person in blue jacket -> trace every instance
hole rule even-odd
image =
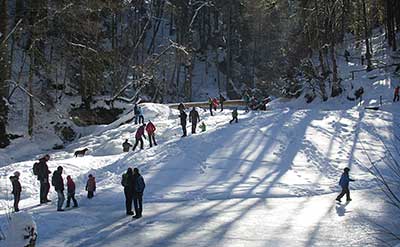
[[[336,200],[339,202],[341,202],[341,198],[346,194],[346,201],[348,202],[352,200],[350,197],[349,184],[350,181],[356,181],[354,180],[349,178],[349,173],[350,169],[346,167],[344,170],[343,174],[342,174],[340,179],[339,184],[342,188],[342,189],[341,193],[337,196]]]
[[[143,194],[145,187],[145,183],[143,178],[139,172],[139,168],[134,168],[133,173],[133,188],[134,190],[133,195],[133,199],[135,211],[135,216],[134,214],[133,218],[140,218],[142,217],[143,207]]]

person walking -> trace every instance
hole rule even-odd
[[[138,109],[139,107],[139,124],[144,124],[144,115],[142,107],[139,106]]]
[[[122,143],[123,148],[123,152],[129,152],[129,150],[132,146],[133,145],[129,143],[127,138],[123,144]]]
[[[39,161],[34,164],[33,169],[33,174],[37,176],[37,180],[39,180],[40,184],[40,204],[46,203],[52,201],[48,199],[48,195],[50,187],[49,178],[50,171],[48,168],[47,162],[49,161],[50,157],[47,153],[45,156],[39,159]]]
[[[56,171],[54,171],[52,178],[52,185],[54,186],[56,193],[57,191],[58,198],[57,207],[57,211],[64,211],[62,208],[65,198],[63,191],[64,191],[64,184],[62,176],[63,167],[59,165]]]
[[[19,203],[22,190],[22,189],[21,185],[19,181],[20,174],[17,170],[15,173],[14,171],[14,176],[10,176],[9,178],[12,184],[12,193],[14,197],[14,204],[13,202],[14,211],[17,212],[19,211],[19,207],[18,205]]]
[[[398,101],[400,100],[399,92],[400,90],[400,86],[396,86],[394,90],[394,95],[393,102]]]
[[[195,134],[196,133],[197,123],[201,121],[200,120],[199,114],[196,110],[194,106],[193,109],[190,111],[189,116],[189,122],[193,123],[192,124],[192,134]]]
[[[78,207],[78,205],[77,201],[75,197],[75,184],[71,177],[71,176],[68,175],[67,178],[67,197],[66,208],[69,208],[70,206],[70,204],[71,198],[74,204],[74,208]]]
[[[208,100],[209,108],[211,116],[213,116],[213,110],[212,112],[213,108],[213,101],[211,97],[209,95]]]
[[[136,103],[134,106],[135,125],[138,124],[139,117],[140,113],[139,107]]]
[[[237,124],[238,122],[238,111],[236,107],[232,112],[232,121],[231,119],[229,123],[231,124],[234,120]]]
[[[91,173],[90,175],[89,173],[88,178],[86,185],[86,191],[88,191],[87,198],[90,199],[94,197],[94,193],[96,190],[96,183],[95,178]]]
[[[135,216],[132,217],[136,218],[140,218],[142,217],[143,207],[143,194],[145,187],[145,183],[143,178],[139,172],[139,170],[138,168],[134,168],[133,181],[134,187],[134,191],[133,198],[135,210]]]
[[[185,106],[182,102],[178,105],[178,110],[180,111],[184,111],[186,107]]]
[[[183,133],[182,137],[186,137],[187,135],[186,124],[187,126],[187,113],[186,115],[185,111],[180,111],[180,116],[179,114],[180,120],[180,121],[182,128]]]
[[[336,200],[339,202],[341,202],[341,198],[346,194],[346,201],[348,202],[352,200],[350,197],[349,182],[352,181],[356,181],[354,180],[349,178],[349,173],[350,169],[346,167],[344,170],[343,174],[341,176],[339,183],[342,189],[341,193],[337,196]]]
[[[146,126],[146,131],[148,135],[150,147],[152,147],[154,142],[154,144],[156,147],[157,145],[155,138],[155,134],[156,128],[154,124],[149,120],[147,125]]]
[[[219,100],[221,107],[221,113],[224,109],[224,103],[226,100],[224,96],[220,93],[219,97],[220,99]]]
[[[215,111],[216,111],[219,104],[219,103],[217,98],[213,98],[212,102],[214,110]]]
[[[122,177],[121,183],[124,188],[125,201],[126,211],[126,215],[132,215],[134,214],[132,210],[132,202],[133,200],[134,188],[133,173],[132,168],[128,168],[126,173],[123,174]]]
[[[143,138],[146,138],[144,132],[145,134],[145,129],[146,125],[144,122],[143,125],[142,125],[138,128],[136,132],[135,137],[136,140],[134,145],[132,151],[135,151],[136,148],[140,141],[140,149],[142,150],[144,149],[144,145]]]

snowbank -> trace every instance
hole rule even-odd
[[[4,231],[6,239],[4,241],[0,241],[0,246],[9,246],[9,247],[13,246],[18,247],[29,246],[33,246],[36,241],[37,235],[37,227],[31,215],[27,213],[23,212],[19,212],[11,215],[11,219],[5,227],[5,231]]]

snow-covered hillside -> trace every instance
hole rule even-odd
[[[396,123],[400,117],[395,105],[385,104],[380,111],[370,111],[360,107],[346,107],[330,110],[335,105],[333,101],[309,108],[294,107],[289,103],[275,101],[266,112],[239,112],[239,124],[229,124],[231,110],[226,110],[211,118],[208,112],[200,110],[201,120],[206,122],[208,128],[206,132],[181,138],[181,129],[178,123],[178,112],[163,105],[144,104],[145,116],[153,121],[157,127],[158,146],[140,151],[122,153],[121,143],[127,138],[132,140],[137,127],[132,124],[119,125],[130,118],[128,114],[111,125],[98,127],[93,133],[68,146],[64,151],[52,152],[49,166],[52,171],[59,165],[64,166],[64,178],[70,174],[76,182],[80,208],[64,212],[56,212],[56,195],[52,187],[51,194],[52,204],[38,207],[38,182],[32,173],[33,158],[0,168],[2,176],[1,192],[11,188],[7,177],[17,170],[22,173],[21,180],[23,187],[21,208],[32,213],[38,226],[38,246],[125,246],[130,243],[146,246],[303,246],[319,245],[341,246],[347,243],[360,246],[379,242],[370,234],[379,229],[369,221],[389,224],[393,216],[379,193],[373,178],[365,167],[370,165],[361,145],[370,150],[373,160],[378,160],[383,153],[381,139],[390,144],[393,132],[398,130]],[[120,184],[121,176],[128,167],[139,167],[146,181],[144,218],[134,221],[125,215],[123,190]],[[353,201],[347,205],[336,205],[334,199],[339,190],[337,183],[344,167],[351,167],[351,176],[357,180],[350,186],[353,190]],[[89,172],[95,176],[98,184],[98,190],[94,199],[89,201],[85,196],[84,186]],[[73,158],[74,149],[89,147],[88,156]],[[3,192],[0,200],[4,205],[10,197]],[[29,150],[18,153],[21,157],[27,157]]]
[[[58,151],[49,149],[55,141],[45,131],[33,140],[17,139],[6,149],[0,151],[0,190],[0,205],[11,205],[9,176],[15,171],[20,171],[23,190],[20,208],[31,213],[38,226],[38,246],[203,246],[380,246],[386,237],[379,225],[396,230],[399,214],[385,200],[377,182],[368,170],[373,161],[385,175],[391,173],[385,165],[388,148],[396,153],[400,128],[399,103],[392,103],[393,89],[399,83],[391,68],[376,69],[371,72],[357,72],[353,81],[350,77],[350,71],[364,68],[356,58],[364,51],[343,45],[341,53],[346,47],[353,56],[348,63],[339,55],[338,60],[344,91],[342,95],[324,102],[318,98],[306,105],[302,97],[291,101],[280,99],[272,101],[265,112],[251,112],[239,111],[239,123],[229,124],[232,108],[211,116],[207,110],[199,109],[201,121],[206,123],[208,131],[182,138],[178,112],[165,105],[142,104],[146,121],[150,119],[155,123],[158,146],[149,149],[147,141],[145,150],[126,153],[122,153],[122,143],[126,138],[133,142],[137,124],[123,124],[133,117],[133,111],[128,107],[122,117],[112,124],[77,129],[83,137]],[[70,174],[77,185],[79,208],[64,212],[56,212],[56,193],[51,189],[51,204],[39,206],[39,184],[32,172],[33,163],[46,152],[51,154],[49,166],[52,171],[60,165],[64,167],[64,178]],[[130,167],[139,167],[147,185],[144,196],[144,217],[136,221],[125,215],[124,198],[121,176]],[[338,181],[344,167],[350,167],[351,177],[357,180],[351,184],[352,203],[335,204],[335,198],[339,192]],[[393,62],[383,43],[384,35],[376,35],[373,41],[376,61],[389,64]],[[98,189],[94,199],[88,201],[84,188],[88,174],[96,176]],[[349,101],[355,90],[362,86],[364,90],[363,102]],[[90,149],[85,157],[73,157],[74,151],[83,148]],[[18,116],[13,116],[11,128],[18,130]],[[365,109],[371,107],[379,106],[379,110]]]

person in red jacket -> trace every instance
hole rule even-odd
[[[75,198],[75,184],[71,177],[72,176],[67,176],[67,202],[66,207],[69,208],[70,206],[70,202],[72,198],[74,205],[73,207],[78,207],[78,204],[76,199]]]
[[[400,86],[397,86],[394,91],[394,95],[393,102],[398,101],[399,101],[400,98],[399,95]]]
[[[215,111],[216,111],[219,104],[219,103],[217,98],[213,98],[212,102],[214,110]]]
[[[142,137],[144,137],[146,140],[145,131],[146,125],[144,122],[143,125],[140,126],[137,130],[135,136],[136,141],[133,147],[132,151],[135,151],[135,149],[139,143],[140,141],[140,149],[144,150],[142,149],[144,148],[143,145],[144,145]]]
[[[157,144],[155,138],[155,134],[154,134],[156,130],[156,128],[154,124],[149,120],[149,121],[146,127],[146,130],[148,134],[149,141],[150,147],[152,147],[153,142],[156,147]]]

